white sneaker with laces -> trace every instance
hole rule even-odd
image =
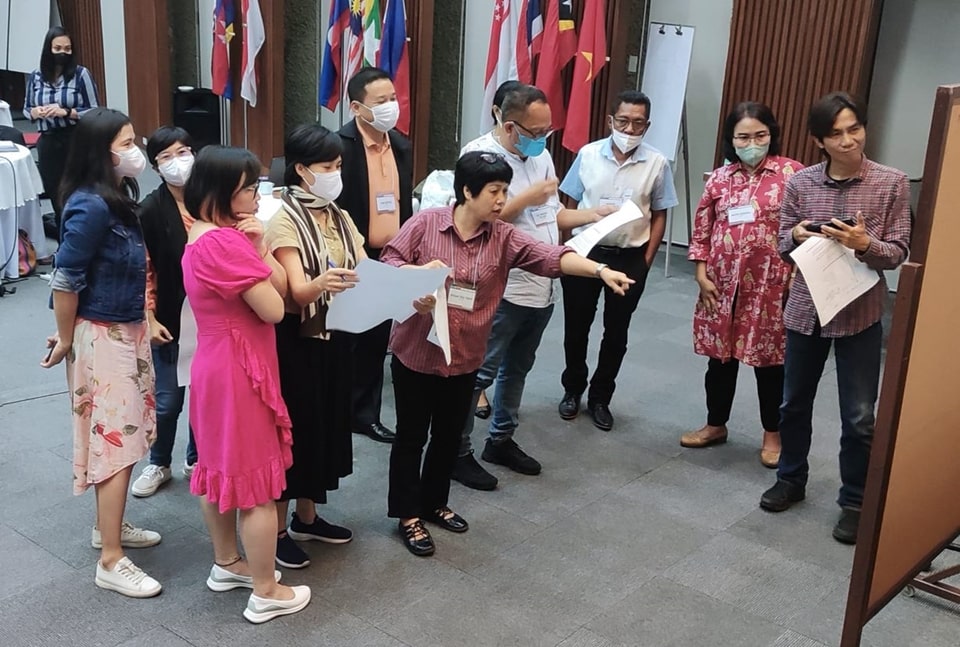
[[[127,548],[144,548],[153,546],[159,544],[161,540],[161,535],[157,532],[135,527],[128,522],[124,521],[121,527],[121,546]],[[92,530],[91,543],[92,547],[96,549],[102,549],[102,537],[99,529],[95,526]]]
[[[135,481],[131,489],[132,494],[137,497],[148,497],[154,494],[162,485],[171,480],[172,476],[170,468],[150,464],[145,467],[141,474]]]
[[[162,588],[159,582],[148,575],[138,567],[127,557],[123,557],[114,566],[112,570],[105,569],[99,561],[97,562],[95,584],[101,588],[114,591],[126,596],[136,598],[144,598],[156,596],[161,592]]]
[[[235,574],[216,564],[214,564],[207,579],[206,584],[209,589],[216,592],[224,592],[239,588],[253,589],[253,577]],[[280,582],[282,574],[279,570],[274,570],[275,581]]]
[[[263,623],[280,616],[287,615],[299,612],[309,604],[311,597],[311,589],[307,586],[302,585],[291,587],[295,596],[289,600],[281,600],[264,598],[251,594],[247,607],[243,613],[244,618],[250,622],[256,624]]]
[[[182,472],[183,476],[189,480],[192,476],[192,472],[193,473],[197,463],[187,463],[185,460]]]

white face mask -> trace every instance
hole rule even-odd
[[[339,169],[335,171],[318,173],[307,169],[307,171],[313,175],[313,182],[308,184],[308,190],[315,196],[330,203],[335,200],[341,193],[343,187],[341,173]]]
[[[114,171],[118,176],[123,177],[136,178],[141,174],[146,165],[146,159],[142,151],[137,146],[132,146],[131,148],[120,151],[110,151],[119,158],[119,164],[114,167]]]
[[[631,135],[615,130],[613,130],[611,134],[613,142],[621,152],[628,153],[640,146],[644,135]]]
[[[370,110],[373,116],[373,121],[364,120],[377,130],[384,133],[395,127],[398,121],[400,113],[400,109],[398,101],[394,100],[376,106],[370,107],[360,104]]]
[[[178,156],[167,160],[158,166],[158,172],[167,184],[178,187],[185,185],[186,182],[190,175],[195,158],[191,155]]]

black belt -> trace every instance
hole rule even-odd
[[[615,255],[628,255],[638,253],[645,253],[647,246],[645,242],[643,246],[637,247],[622,247],[599,245],[595,245],[596,249],[603,251],[605,253]]]

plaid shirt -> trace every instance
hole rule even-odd
[[[882,271],[894,269],[906,260],[909,253],[911,222],[908,181],[904,173],[864,158],[858,175],[848,180],[839,182],[832,179],[826,173],[826,162],[798,171],[787,183],[780,211],[779,250],[785,261],[793,263],[789,255],[797,246],[791,231],[800,221],[829,222],[831,218],[855,218],[858,211],[862,212],[871,241],[867,252],[856,252],[856,257],[880,274],[880,280],[875,286],[852,302],[819,332],[822,337],[835,338],[853,336],[881,320],[887,288]],[[812,335],[818,323],[815,307],[802,274],[797,273],[791,288],[784,314],[785,328],[802,334]]]

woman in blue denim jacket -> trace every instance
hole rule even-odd
[[[52,367],[65,359],[73,419],[74,461],[74,493],[80,495],[92,484],[96,491],[97,523],[92,532],[92,545],[102,550],[95,577],[95,585],[132,597],[148,597],[159,594],[162,586],[124,556],[123,547],[149,547],[161,541],[157,533],[136,528],[122,520],[132,467],[147,453],[155,433],[155,394],[148,326],[145,318],[146,252],[136,210],[139,189],[135,179],[146,165],[143,153],[136,147],[134,130],[127,116],[113,109],[96,108],[84,114],[77,125],[59,190],[64,204],[60,241],[51,283],[57,333],[46,340],[50,351],[41,366]]]

